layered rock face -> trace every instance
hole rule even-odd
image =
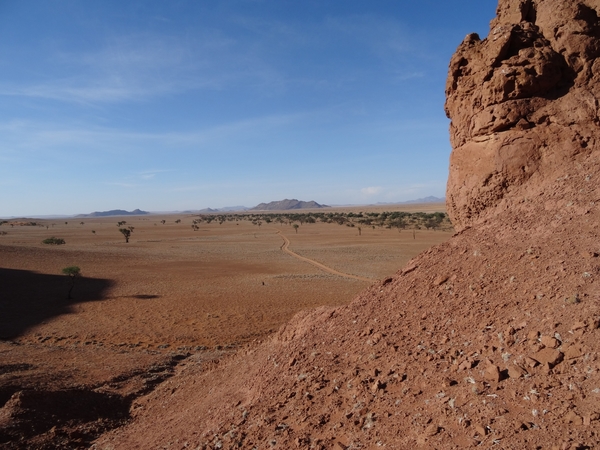
[[[514,206],[510,199],[532,197],[544,188],[545,183],[560,177],[565,166],[573,164],[579,155],[587,154],[596,147],[599,122],[600,74],[600,38],[600,0],[507,0],[501,2],[487,38],[482,41],[475,33],[466,37],[451,60],[446,89],[446,113],[452,121],[450,129],[452,148],[447,196],[450,218],[459,230]]]

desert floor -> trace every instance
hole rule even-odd
[[[257,342],[287,321],[298,311],[323,305],[345,304],[373,281],[390,276],[421,251],[450,238],[451,232],[417,230],[413,238],[413,231],[363,227],[361,236],[356,228],[324,223],[300,225],[297,234],[292,226],[265,224],[259,227],[248,221],[202,224],[197,232],[192,230],[193,215],[145,216],[72,219],[35,220],[45,226],[3,225],[0,240],[0,359],[0,402],[22,387],[49,384],[56,387],[105,382],[119,374],[146,367],[175,354],[221,351]],[[66,300],[70,281],[60,270],[72,264],[81,267],[82,278],[76,279],[71,300]],[[443,205],[412,205],[408,207],[371,208],[430,212],[443,210]],[[127,244],[116,225],[121,220],[136,228]],[[51,236],[65,239],[66,245],[45,245],[40,241]],[[300,259],[296,255],[326,266],[331,272]]]

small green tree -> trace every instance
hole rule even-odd
[[[52,245],[61,245],[65,244],[65,240],[61,238],[52,237],[43,240],[42,243]]]
[[[62,273],[66,275],[70,278],[70,285],[67,298],[68,300],[72,299],[71,294],[75,283],[75,279],[81,276],[81,271],[79,267],[77,266],[70,266],[62,269]]]
[[[129,239],[134,229],[133,225],[125,228],[119,228],[119,231],[124,237],[127,244],[129,241]]]

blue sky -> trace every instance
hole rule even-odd
[[[82,213],[113,209],[168,211],[255,204],[291,197],[329,204],[356,204],[403,201],[430,195],[444,196],[449,154],[448,122],[443,111],[445,81],[449,58],[467,33],[478,32],[484,38],[496,8],[496,0],[422,0],[418,2],[395,0],[172,0],[168,1],[0,0],[0,217]]]

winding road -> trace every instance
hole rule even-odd
[[[284,242],[280,248],[284,252],[300,260],[308,263],[328,273],[344,277],[361,281],[371,282],[375,281],[374,279],[363,277],[358,276],[341,272],[331,268],[311,259],[301,256],[289,249],[290,241],[280,230],[276,232],[283,238]]]

